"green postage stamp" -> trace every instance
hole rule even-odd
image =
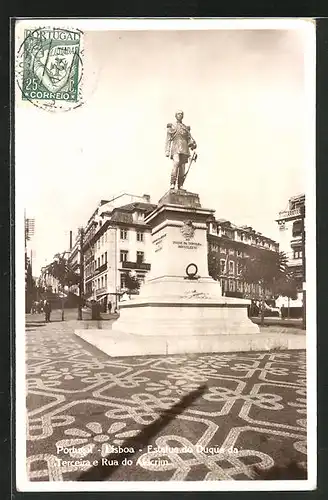
[[[24,29],[24,39],[19,50],[21,61],[21,85],[22,99],[31,101],[36,104],[36,102],[49,101],[55,104],[58,101],[70,103],[77,103],[81,98],[80,84],[82,71],[81,42],[82,33],[78,30],[73,30],[57,28]]]

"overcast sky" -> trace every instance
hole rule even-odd
[[[279,240],[279,233],[275,219],[279,211],[286,208],[289,196],[305,191],[305,158],[306,136],[304,70],[305,36],[298,30],[207,30],[201,31],[132,31],[84,32],[84,79],[85,104],[70,112],[48,112],[37,108],[28,103],[16,105],[16,194],[24,200],[27,216],[35,218],[33,274],[38,275],[41,266],[51,261],[54,254],[69,248],[69,231],[85,224],[101,199],[107,199],[120,192],[149,195],[155,204],[169,187],[171,161],[165,157],[164,150],[167,123],[173,121],[176,109],[184,109],[184,123],[191,126],[191,131],[198,145],[198,162],[192,166],[184,187],[190,191],[199,193],[202,205],[216,210],[216,218],[226,218],[237,224],[248,224],[269,237]]]

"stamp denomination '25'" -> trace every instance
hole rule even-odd
[[[29,29],[24,31],[22,94],[22,98],[26,100],[47,100],[58,101],[77,102],[79,95],[79,86],[81,35],[79,31],[70,30],[58,28],[44,28],[33,30]]]

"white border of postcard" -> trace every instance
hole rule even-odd
[[[285,29],[303,29],[307,37],[307,46],[305,56],[307,99],[307,117],[308,130],[307,157],[306,226],[307,324],[307,436],[308,480],[268,481],[148,481],[117,482],[107,481],[82,483],[77,481],[63,482],[34,482],[28,480],[25,463],[26,457],[26,427],[22,420],[26,414],[25,397],[25,313],[24,300],[25,280],[24,261],[24,207],[20,198],[16,196],[15,205],[16,230],[15,237],[16,244],[15,267],[16,289],[16,329],[15,336],[16,358],[16,437],[16,486],[19,491],[63,492],[68,491],[223,491],[275,491],[312,490],[316,488],[317,478],[317,437],[316,328],[316,199],[315,172],[315,117],[316,61],[315,20],[311,19],[201,19],[113,19],[109,20],[83,19],[17,19],[17,23],[29,26],[35,26],[46,20],[48,26],[68,26],[86,31],[117,30],[202,30]]]

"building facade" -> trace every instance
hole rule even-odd
[[[43,266],[41,270],[40,276],[38,280],[38,286],[47,291],[51,292],[55,294],[59,294],[60,292],[60,285],[58,280],[49,273],[49,269],[48,266]]]
[[[279,242],[281,251],[285,252],[288,259],[288,266],[297,284],[298,294],[298,300],[301,301],[302,297],[303,284],[305,281],[305,232],[304,228],[305,210],[305,194],[300,194],[289,199],[286,209],[280,212],[276,220],[279,226],[280,234]]]
[[[67,257],[68,264],[71,270],[78,275],[80,275],[81,267],[81,242],[79,234],[78,234],[75,241],[74,245],[71,247],[69,252],[68,253],[68,259]],[[70,286],[70,292],[78,296],[80,295],[80,288],[79,284],[74,284]]]
[[[86,299],[92,299],[100,302],[105,310],[110,302],[113,310],[117,305],[118,298],[127,290],[126,283],[126,274],[132,271],[140,282],[144,281],[146,273],[150,270],[149,258],[151,241],[150,236],[151,229],[145,224],[144,219],[157,206],[150,203],[150,199],[148,195],[140,197],[127,194],[123,194],[113,200],[102,202],[89,220],[85,230],[83,251],[84,263],[84,290]]]
[[[263,295],[263,291],[261,287],[258,283],[246,283],[242,276],[242,270],[243,260],[249,256],[250,248],[252,248],[252,254],[257,251],[263,256],[268,255],[273,252],[279,252],[279,244],[273,240],[256,231],[251,226],[236,226],[229,221],[224,219],[219,219],[208,222],[208,252],[217,256],[216,262],[219,260],[220,269],[219,278],[223,295],[260,300]],[[264,291],[267,298],[271,298],[271,290],[267,289]]]

